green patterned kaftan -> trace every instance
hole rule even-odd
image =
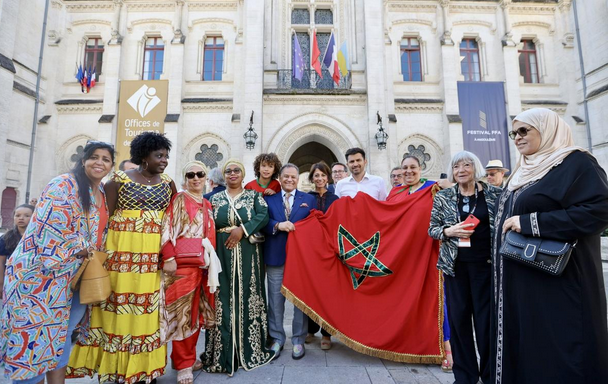
[[[246,370],[251,370],[269,363],[274,355],[272,350],[265,348],[268,328],[264,275],[264,263],[261,246],[248,243],[247,236],[259,231],[268,221],[268,207],[261,194],[252,190],[245,190],[234,198],[234,206],[243,220],[246,232],[238,246],[231,250],[227,249],[224,245],[230,234],[221,230],[235,226],[239,226],[241,222],[230,205],[226,191],[214,194],[211,198],[217,233],[217,253],[223,269],[219,276],[220,287],[215,296],[217,326],[206,331],[205,350],[201,358],[206,372],[226,372],[232,375],[240,365]]]

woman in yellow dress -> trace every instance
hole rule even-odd
[[[159,257],[162,218],[171,198],[176,192],[175,184],[164,172],[167,165],[171,142],[161,134],[147,132],[138,136],[132,141],[130,153],[132,162],[140,167],[125,172],[117,171],[105,186],[109,211],[111,215],[106,246],[109,255],[105,265],[110,275],[112,292],[107,300],[92,307],[90,329],[81,335],[71,355],[67,372],[67,378],[99,375],[99,382],[125,383],[150,382],[164,374],[166,363],[166,346],[161,343],[159,320],[159,295],[161,276]]]

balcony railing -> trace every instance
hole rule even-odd
[[[338,86],[334,81],[329,71],[327,70],[322,70],[323,77],[320,77],[315,70],[304,70],[303,73],[302,80],[299,80],[293,77],[291,69],[278,70],[278,79],[277,88],[282,89],[323,90],[347,90],[351,89],[351,72],[346,76],[341,76]]]

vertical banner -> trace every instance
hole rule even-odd
[[[167,113],[168,91],[168,80],[164,80],[128,81],[124,80],[120,82],[120,88],[117,131],[116,148],[117,152],[116,165],[130,157],[130,145],[132,140],[138,135],[147,131],[152,131],[160,133],[164,133],[164,123]]]
[[[462,119],[464,149],[478,155],[484,167],[490,160],[500,159],[505,167],[510,169],[510,163],[508,129],[504,90],[504,84],[500,82],[458,82],[459,113]]]

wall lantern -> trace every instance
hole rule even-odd
[[[377,120],[378,130],[375,136],[375,137],[379,151],[380,150],[386,149],[387,142],[388,138],[388,134],[385,131],[382,124],[382,119],[378,111],[377,112]]]
[[[255,148],[256,138],[257,140],[258,136],[253,127],[253,121],[254,111],[252,111],[250,119],[249,127],[245,134],[243,136],[245,140],[246,146],[247,149],[251,150]]]

